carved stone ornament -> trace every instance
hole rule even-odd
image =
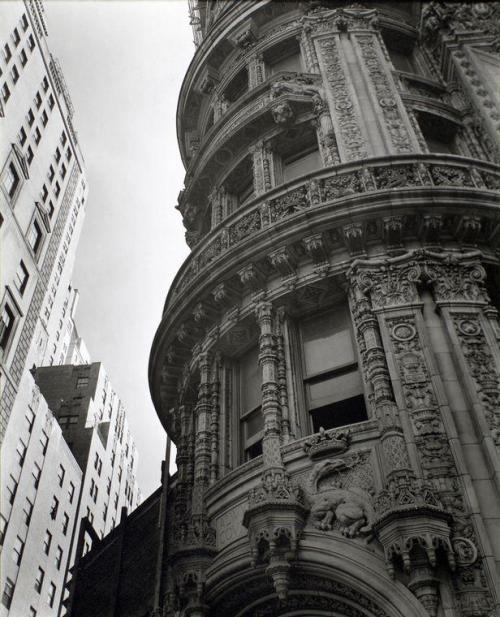
[[[248,508],[244,514],[243,525],[248,528],[251,561],[254,566],[258,564],[267,563],[266,573],[272,578],[278,598],[283,601],[287,598],[289,583],[289,571],[291,567],[290,561],[294,559],[307,514],[306,502],[301,488],[293,483],[284,471],[273,474],[269,473],[263,479],[259,486],[250,492],[248,498]]]
[[[313,460],[325,456],[345,453],[349,447],[351,439],[349,431],[326,432],[321,426],[319,432],[306,442],[303,447],[304,451],[308,454],[309,458]]]
[[[378,494],[375,503],[377,517],[373,527],[384,548],[387,568],[391,576],[395,576],[395,560],[401,559],[404,570],[409,573],[416,561],[421,559],[424,552],[431,567],[435,567],[437,563],[436,549],[441,547],[444,551],[451,569],[455,570],[456,562],[450,539],[451,531],[450,527],[451,515],[445,511],[430,485],[416,481],[414,477],[408,477],[399,479]]]
[[[367,490],[359,486],[359,482],[353,483],[348,482],[346,477],[348,470],[363,463],[363,458],[359,455],[348,459],[328,459],[316,464],[311,473],[309,480],[310,499],[311,503],[310,522],[316,528],[323,531],[330,531],[336,527],[345,536],[351,538],[371,535],[374,513],[371,496]],[[330,477],[330,481],[325,488],[319,486],[320,480]]]
[[[275,123],[279,125],[286,125],[292,123],[294,118],[294,112],[290,104],[286,101],[282,101],[275,104],[272,108],[272,112],[273,118]]]
[[[479,32],[484,36],[497,36],[500,32],[500,5],[496,2],[449,2],[433,1],[424,5],[422,13],[422,31],[424,40],[429,46],[433,47],[438,43],[438,31],[448,34],[452,34],[474,30]]]

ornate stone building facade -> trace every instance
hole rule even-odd
[[[164,483],[157,561],[149,606],[154,615],[205,617],[324,616],[489,617],[498,613],[500,543],[499,444],[500,390],[498,138],[500,6],[496,3],[212,2],[192,3],[192,18],[198,47],[181,90],[178,115],[179,146],[188,173],[178,204],[192,251],[172,284],[151,353],[150,385],[157,412],[177,448],[177,473]],[[88,555],[87,580],[100,556]]]

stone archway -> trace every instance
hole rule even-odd
[[[343,538],[327,537],[315,532],[307,532],[301,542],[298,559],[292,564],[287,599],[280,603],[271,579],[265,572],[265,567],[241,567],[230,574],[227,569],[219,579],[208,582],[208,602],[211,608],[210,617],[334,617],[429,617],[424,608],[404,585],[389,578],[380,558],[363,547]]]

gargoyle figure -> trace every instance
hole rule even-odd
[[[314,496],[310,513],[311,521],[316,528],[323,530],[331,530],[336,519],[339,523],[341,532],[344,536],[352,538],[358,535],[366,535],[371,532],[374,515],[370,497],[366,492],[361,489],[354,487],[350,489],[337,488],[329,489]]]
[[[321,94],[321,89],[317,86],[310,84],[301,83],[297,80],[291,81],[283,81],[276,81],[271,87],[272,96],[277,97],[283,94],[301,95],[308,96],[316,96]]]

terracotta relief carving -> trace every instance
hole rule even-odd
[[[347,160],[354,160],[367,157],[364,141],[355,109],[349,92],[346,78],[337,47],[336,41],[332,38],[317,40],[318,50],[325,67],[325,74],[334,104],[333,110],[339,129],[339,138],[346,153]]]

